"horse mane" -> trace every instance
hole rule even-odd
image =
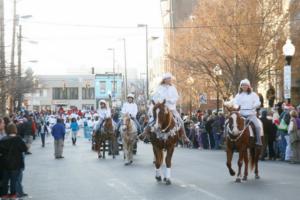
[[[111,118],[107,118],[105,121],[104,127],[107,129],[113,128],[112,118],[111,120]]]

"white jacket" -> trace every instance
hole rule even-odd
[[[101,108],[97,110],[99,117],[100,120],[98,121],[102,122],[104,119],[112,117],[111,116],[111,112],[109,108],[105,108],[101,109]]]
[[[161,84],[157,89],[153,97],[153,100],[156,102],[162,102],[165,98],[166,102],[166,106],[171,110],[176,110],[176,103],[179,97],[177,90],[174,85]]]
[[[127,113],[131,115],[131,117],[137,118],[136,117],[136,116],[138,112],[138,108],[136,104],[137,103],[130,103],[126,102],[125,104],[124,102],[121,112],[122,114],[126,114]]]
[[[258,95],[254,92],[252,92],[249,94],[245,92],[244,92],[237,94],[233,100],[233,103],[241,107],[240,111],[241,115],[246,116],[252,115],[256,115],[256,109],[260,107],[261,103]]]

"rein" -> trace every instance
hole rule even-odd
[[[239,130],[239,136],[238,134],[237,138],[234,139],[230,137],[230,136],[234,135],[232,133],[232,131],[229,127],[227,123],[227,130],[229,134],[228,133],[227,138],[232,142],[236,142],[242,137],[245,132],[245,131],[250,125],[251,121],[249,121],[246,125],[244,129],[243,130]]]

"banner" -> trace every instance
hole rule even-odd
[[[286,65],[285,67],[284,65],[284,98],[287,99],[291,98],[291,67],[290,65]]]
[[[203,93],[199,95],[199,98],[200,104],[207,104],[207,94],[205,93]]]

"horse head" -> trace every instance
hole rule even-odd
[[[237,136],[238,135],[242,133],[244,129],[245,125],[245,119],[240,115],[239,110],[232,110],[229,115],[227,120],[228,122],[226,127],[230,134]]]
[[[105,131],[113,131],[114,129],[112,118],[106,118],[104,122],[104,123],[103,127]]]
[[[153,115],[156,122],[155,123],[154,128],[164,130],[169,129],[172,122],[173,117],[171,112],[165,104],[166,102],[166,100],[165,100],[161,103],[159,102],[154,105],[153,110]]]
[[[122,121],[123,119],[122,128],[123,132],[127,132],[132,129],[131,120],[131,119],[128,113],[124,115]]]

